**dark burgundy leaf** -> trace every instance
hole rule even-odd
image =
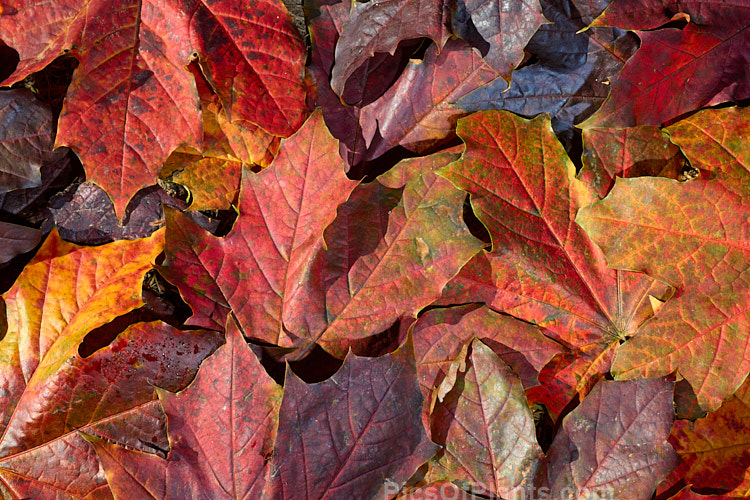
[[[58,161],[43,165],[41,169],[41,185],[35,188],[19,189],[0,194],[0,213],[12,216],[13,219],[18,218],[35,225],[41,224],[44,220],[50,218],[50,204],[53,197],[77,178],[80,172],[80,166],[74,159],[74,154],[70,151]]]
[[[0,90],[0,193],[16,189],[36,187],[42,183],[40,169],[43,165],[58,162],[68,152],[65,148],[54,150],[55,125],[51,110],[34,98],[33,94],[26,89]]]
[[[656,486],[678,463],[678,456],[667,440],[673,420],[672,394],[674,384],[664,379],[641,379],[624,382],[601,381],[575,410],[564,418],[562,427],[548,454],[546,479],[553,498],[590,498],[594,495],[604,498],[650,499]]]
[[[361,110],[360,123],[368,149],[367,158],[376,158],[398,144],[414,152],[424,153],[445,141],[455,137],[455,127],[457,119],[466,114],[452,105],[464,95],[497,78],[497,74],[483,60],[477,51],[461,40],[450,40],[439,52],[437,46],[433,45],[427,50],[424,60],[411,61],[397,81],[381,98]],[[372,143],[377,131],[382,139]]]
[[[343,99],[353,105],[346,105],[330,86],[329,82],[334,64],[335,45],[350,14],[350,4],[343,0],[329,4],[314,0],[307,0],[304,5],[310,20],[310,34],[312,47],[310,71],[315,81],[316,99],[317,105],[321,107],[325,121],[332,135],[341,142],[341,154],[349,166],[361,161],[366,148],[359,122],[360,108],[380,96],[397,75],[398,63],[404,56],[404,43],[400,45],[393,56],[380,52],[363,63],[351,76],[348,80]]]
[[[582,33],[577,32],[585,26],[567,1],[553,0],[543,2],[545,16],[555,23],[541,26],[525,49],[537,58],[538,62],[514,71],[510,87],[501,80],[497,80],[465,96],[456,105],[469,112],[490,109],[503,109],[529,117],[542,113],[550,113],[553,128],[558,135],[572,133],[573,126],[590,116],[604,101],[610,89],[608,85],[610,77],[616,75],[637,47],[637,37],[618,29],[606,28],[592,28]]]
[[[385,52],[394,54],[400,41],[425,37],[432,39],[440,48],[444,45],[450,34],[448,28],[450,17],[450,4],[445,0],[383,0],[364,3],[355,1],[351,7],[350,17],[343,25],[340,31],[341,35],[336,45],[335,62],[331,76],[331,86],[338,95],[344,95],[344,87],[352,74],[369,58],[374,56],[376,52]]]
[[[38,244],[42,236],[42,232],[36,229],[0,221],[0,264],[7,262],[12,259],[17,255],[30,251]]]
[[[490,47],[484,57],[486,62],[508,82],[511,78],[511,72],[523,60],[523,49],[539,27],[547,21],[544,17],[538,0],[464,0],[465,8],[471,19],[478,33]]]
[[[308,386],[288,369],[280,413],[278,436],[272,463],[276,473],[273,491],[274,498],[380,498],[395,483],[398,490],[420,465],[434,455],[438,447],[428,439],[420,422],[422,399],[417,382],[412,345],[408,342],[394,352],[379,358],[364,358],[349,354],[340,370],[330,380]]]
[[[53,200],[50,211],[63,239],[80,244],[97,245],[120,239],[134,239],[146,237],[164,225],[164,215],[162,204],[179,209],[184,209],[187,204],[170,196],[157,186],[146,188],[138,192],[131,200],[125,213],[124,224],[120,225],[111,200],[105,191],[95,184],[87,182],[75,186],[70,192],[59,195]]]

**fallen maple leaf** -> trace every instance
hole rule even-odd
[[[587,118],[603,103],[609,92],[609,80],[620,71],[625,62],[637,48],[637,37],[618,29],[606,28],[593,28],[580,32],[587,24],[568,1],[546,0],[541,2],[544,10],[545,17],[555,23],[542,25],[529,42],[524,50],[534,56],[536,63],[522,66],[514,71],[510,86],[500,78],[462,97],[456,104],[461,109],[472,112],[491,109],[506,110],[528,117],[548,112],[552,119],[552,126],[569,151],[573,133],[573,126]]]
[[[450,16],[450,4],[444,0],[382,0],[368,3],[356,2],[352,5],[349,18],[341,27],[341,35],[336,45],[335,62],[331,75],[331,86],[338,95],[343,95],[345,85],[350,76],[369,58],[380,52],[394,53],[400,41],[423,37],[431,38],[440,48],[444,45],[450,34],[448,27]]]
[[[164,216],[163,205],[178,209],[185,208],[185,203],[170,196],[158,186],[151,186],[141,190],[133,196],[122,221],[118,220],[111,200],[102,188],[93,183],[85,182],[56,196],[48,210],[62,238],[67,241],[82,245],[100,245],[118,239],[134,239],[147,237],[164,225]]]
[[[682,171],[685,160],[678,147],[671,142],[667,134],[654,127],[645,126],[623,129],[606,129],[590,128],[583,131],[584,148],[583,155],[583,167],[578,177],[596,190],[601,199],[610,191],[617,177],[657,176],[677,179]]]
[[[75,495],[102,489],[104,481],[89,447],[76,432],[80,429],[143,451],[164,445],[158,436],[163,429],[149,404],[154,397],[153,382],[177,390],[189,382],[202,359],[218,346],[221,338],[214,332],[181,332],[163,323],[142,323],[129,327],[109,345],[85,358],[78,353],[86,335],[143,304],[141,294],[143,277],[162,248],[163,230],[150,237],[133,242],[121,241],[94,248],[79,247],[61,241],[55,231],[50,235],[14,285],[3,297],[7,311],[7,328],[0,343],[0,384],[7,393],[0,410],[0,471],[4,484],[19,496],[46,497],[59,490]],[[61,454],[81,466],[61,468],[49,476],[38,471],[41,464],[58,461]]]
[[[370,252],[359,256],[343,274],[328,278],[325,293],[327,324],[319,338],[325,347],[341,354],[342,350],[332,345],[345,339],[358,339],[380,332],[401,316],[412,316],[439,297],[443,287],[481,247],[482,243],[471,234],[462,217],[464,194],[434,172],[455,158],[452,153],[441,153],[430,156],[403,161],[376,181],[387,188],[403,190],[400,202],[388,213],[388,225],[382,238]],[[332,254],[346,252],[352,241],[339,239],[329,247]],[[355,234],[368,227],[359,228],[357,219],[349,219],[349,234]]]
[[[672,398],[673,383],[663,379],[635,380],[624,382],[600,381],[578,408],[564,418],[561,431],[556,437],[548,454],[546,480],[552,498],[609,498],[650,499],[655,487],[678,463],[678,456],[667,441],[673,419]]]
[[[422,393],[425,397],[424,420],[428,423],[430,414],[437,398],[445,396],[442,392],[451,389],[452,383],[443,384],[447,376],[455,377],[456,373],[451,371],[454,364],[464,353],[465,347],[474,337],[478,337],[496,353],[503,362],[510,366],[519,377],[525,389],[538,385],[537,375],[554,355],[562,351],[561,346],[543,335],[535,326],[495,312],[488,308],[469,305],[426,311],[411,328],[417,365],[417,373]],[[441,394],[436,393],[439,386]]]
[[[445,447],[442,455],[437,458],[438,466],[430,471],[429,479],[434,480],[442,478],[463,483],[466,490],[482,488],[492,495],[507,496],[522,484],[533,480],[542,452],[536,440],[533,418],[524,394],[522,385],[516,374],[486,345],[476,339],[470,343],[470,354],[456,360],[461,379],[435,408],[431,416],[432,439]]]
[[[52,113],[48,107],[37,101],[29,91],[24,89],[14,89],[0,92],[0,193],[22,188],[38,187],[41,183],[41,169],[43,165],[58,162],[68,152],[65,148],[53,150],[55,131]]]
[[[323,229],[335,219],[337,206],[348,198],[357,183],[346,178],[338,150],[338,144],[326,129],[320,112],[315,112],[296,134],[283,142],[278,155],[270,167],[257,174],[243,169],[239,216],[228,237],[218,238],[199,229],[183,215],[167,211],[168,230],[164,276],[178,285],[189,305],[193,305],[196,314],[189,324],[223,328],[230,306],[247,334],[255,338],[286,347],[295,346],[299,342],[287,334],[282,326],[290,316],[302,314],[292,302],[316,251],[323,246]]]
[[[345,159],[348,167],[363,160],[366,148],[359,119],[361,108],[377,98],[383,93],[398,75],[399,67],[394,62],[402,59],[408,51],[409,42],[400,44],[393,56],[380,52],[360,65],[347,80],[347,85],[341,98],[336,94],[329,84],[334,63],[335,48],[344,26],[349,19],[351,3],[343,1],[327,4],[313,0],[305,1],[305,7],[310,23],[309,29],[312,45],[310,72],[315,84],[317,106],[321,107],[326,123],[332,135],[340,141],[341,156]]]
[[[729,100],[740,100],[750,97],[750,85],[747,72],[748,61],[747,54],[750,47],[750,25],[747,21],[750,6],[744,1],[722,2],[686,2],[674,0],[615,0],[600,17],[595,20],[594,26],[614,26],[634,30],[655,30],[637,32],[642,44],[640,50],[631,58],[618,76],[612,79],[612,93],[600,110],[581,126],[586,127],[626,127],[643,124],[659,126],[687,112],[696,110],[710,103],[715,104]],[[678,13],[689,21],[683,29],[656,29],[672,20]]]
[[[428,439],[420,422],[422,399],[417,383],[412,344],[408,342],[395,351],[383,357],[371,359],[349,354],[340,370],[330,380],[308,386],[287,368],[283,398],[280,412],[277,445],[274,450],[272,466],[276,472],[271,492],[274,498],[286,498],[300,496],[307,498],[381,498],[385,492],[396,493],[421,464],[434,455],[438,447]]]
[[[30,251],[40,242],[42,235],[41,231],[34,228],[4,222],[0,221],[0,264],[4,263],[12,259],[17,255]]]
[[[225,210],[237,202],[243,165],[249,168],[263,168],[269,165],[278,151],[280,138],[270,134],[258,126],[243,120],[230,121],[220,105],[218,96],[213,94],[209,84],[199,72],[193,71],[201,98],[203,129],[203,140],[200,148],[196,149],[189,146],[181,146],[168,157],[160,171],[160,179],[179,184],[189,191],[184,195],[192,210]]]
[[[163,2],[149,1],[145,3],[93,1],[84,3],[14,1],[6,8],[15,14],[0,16],[0,30],[4,41],[20,53],[20,61],[16,70],[4,83],[13,83],[49,64],[58,55],[71,52],[80,61],[67,94],[56,141],[57,145],[69,145],[81,156],[90,180],[104,187],[113,199],[117,216],[121,217],[128,200],[135,191],[153,182],[164,160],[181,143],[197,147],[201,140],[201,123],[198,96],[193,78],[184,68],[194,54],[199,57],[226,109],[232,117],[247,119],[278,135],[289,135],[300,126],[305,114],[305,91],[302,80],[305,51],[301,40],[282,3],[275,0],[262,0],[262,9],[244,10],[238,4],[215,1]]]
[[[747,344],[749,304],[744,284],[750,279],[747,250],[748,224],[742,202],[750,193],[748,189],[749,162],[743,138],[748,132],[747,111],[729,108],[701,112],[669,129],[672,141],[681,146],[688,159],[703,166],[711,165],[716,178],[709,180],[698,179],[685,183],[659,178],[618,179],[611,193],[602,201],[581,210],[577,220],[602,249],[613,268],[641,270],[674,286],[681,292],[679,297],[663,307],[657,319],[651,321],[620,348],[612,369],[617,378],[655,377],[678,371],[690,382],[702,407],[707,410],[717,409],[722,401],[738,389],[750,370],[750,354]]]
[[[545,119],[526,120],[504,112],[487,111],[459,120],[457,132],[467,145],[461,159],[439,172],[472,195],[471,203],[477,216],[487,227],[492,238],[493,249],[474,258],[447,287],[440,303],[458,303],[476,300],[526,321],[536,323],[550,336],[571,350],[572,354],[558,354],[555,377],[561,385],[544,395],[545,387],[539,388],[541,398],[555,416],[577,392],[582,396],[607,372],[620,341],[636,332],[653,313],[648,297],[666,298],[670,294],[667,286],[643,275],[613,271],[607,268],[604,256],[573,221],[578,208],[590,204],[596,197],[595,191],[575,178],[575,171]],[[548,387],[552,380],[546,379],[542,384]]]
[[[488,45],[484,57],[486,62],[506,80],[510,82],[512,70],[523,60],[523,48],[541,25],[547,22],[542,14],[542,10],[538,0],[503,1],[499,2],[488,0],[465,0],[462,6],[473,23],[478,33]]]
[[[750,464],[750,437],[747,432],[750,415],[750,383],[746,382],[734,395],[725,401],[719,409],[694,422],[683,420],[676,421],[672,429],[670,441],[681,458],[686,471],[685,481],[696,489],[709,488],[728,490],[738,487],[745,478],[745,472]]]
[[[670,124],[699,107],[748,97],[746,4],[693,0],[618,0],[598,19],[611,0],[371,0],[308,0],[301,2],[214,0],[83,1],[0,0],[0,50],[0,78],[17,89],[0,91],[0,261],[0,338],[0,498],[214,497],[219,498],[650,498],[743,498],[750,490],[743,426],[748,352],[746,209],[750,170],[747,110],[727,108],[698,113],[663,130],[650,125],[612,129],[623,120]],[[651,236],[599,227],[596,237],[624,255],[607,255],[575,220],[614,203],[626,216],[648,221]],[[623,200],[624,185],[638,185],[639,198]],[[55,140],[80,152],[86,171],[71,150],[52,150]],[[602,111],[578,130],[614,86]],[[614,180],[654,174],[663,179]],[[472,110],[505,108],[462,118]],[[102,245],[84,248],[61,240]]]
[[[359,119],[362,129],[363,136],[369,149],[366,155],[370,158],[376,158],[397,145],[422,154],[452,137],[457,119],[466,114],[452,105],[465,94],[497,78],[497,73],[486,64],[478,52],[461,40],[450,40],[439,52],[437,46],[430,46],[423,60],[411,61],[394,85],[378,100],[362,109]],[[377,129],[382,140],[372,144]]]
[[[187,389],[176,394],[157,388],[159,400],[166,414],[169,429],[170,451],[166,458],[126,449],[96,437],[86,437],[94,446],[107,474],[108,482],[116,496],[130,496],[134,494],[156,498],[261,498],[271,476],[271,469],[267,458],[272,454],[281,399],[281,388],[268,376],[231,318],[225,331],[227,342],[205,361],[195,379]]]

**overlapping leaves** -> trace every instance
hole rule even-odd
[[[619,351],[613,370],[619,377],[656,376],[677,370],[691,383],[702,407],[714,410],[743,383],[749,370],[747,349],[748,313],[747,293],[748,271],[747,239],[748,223],[743,201],[749,195],[748,158],[742,138],[748,131],[746,112],[730,108],[722,111],[705,111],[675,125],[670,134],[672,141],[681,146],[688,158],[695,158],[695,166],[708,167],[716,177],[709,180],[699,179],[683,184],[673,180],[657,178],[618,180],[609,197],[580,213],[578,220],[603,249],[611,266],[622,269],[639,269],[668,282],[683,292],[680,297],[662,308],[658,319],[651,322]],[[710,167],[699,159],[709,148],[713,154]],[[679,253],[662,253],[664,247],[681,249]]]
[[[90,179],[103,186],[113,199],[117,214],[121,217],[129,199],[139,188],[153,183],[164,160],[181,142],[198,148],[201,140],[201,114],[195,82],[185,67],[193,57],[199,59],[230,117],[247,119],[276,134],[289,135],[300,125],[304,115],[305,90],[301,81],[304,59],[304,48],[281,2],[268,0],[249,12],[234,2],[136,2],[128,0],[54,3],[19,0],[4,5],[0,21],[1,38],[19,52],[20,61],[16,70],[4,83],[13,83],[46,66],[60,55],[70,54],[79,60],[60,120],[56,144],[71,146],[82,159]]]
[[[646,276],[610,270],[599,250],[573,221],[578,210],[595,200],[595,193],[575,177],[575,171],[552,132],[549,123],[539,118],[529,121],[504,112],[481,112],[459,121],[458,132],[464,139],[467,149],[461,160],[441,170],[441,174],[472,194],[472,206],[492,237],[493,249],[477,256],[448,287],[443,300],[449,302],[480,300],[496,309],[542,326],[550,335],[576,353],[558,355],[552,375],[556,385],[555,398],[568,397],[551,402],[544,386],[539,396],[557,414],[577,392],[584,395],[596,380],[608,372],[620,340],[633,334],[653,312],[648,296],[660,299],[668,298],[669,287]]]
[[[747,112],[731,107],[683,117],[702,106],[747,98],[747,7],[741,3],[633,1],[456,2],[391,0],[306,2],[310,61],[282,3],[215,1],[45,3],[11,0],[0,3],[0,37],[18,51],[20,61],[7,81],[30,88],[0,91],[0,264],[8,273],[0,300],[0,493],[3,497],[426,498],[532,497],[604,498],[696,498],[710,489],[732,498],[746,496],[749,447],[743,433],[727,431],[746,425],[747,322]],[[50,109],[38,87],[63,56],[76,57],[79,67]],[[611,87],[611,96],[581,132],[574,127],[598,109]],[[63,240],[102,245],[83,248]]]

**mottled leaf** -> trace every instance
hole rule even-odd
[[[463,347],[475,337],[479,338],[495,352],[520,378],[526,389],[537,384],[537,374],[552,357],[563,349],[560,345],[542,335],[537,327],[508,316],[499,314],[486,307],[463,306],[451,308],[431,310],[422,315],[412,329],[417,367],[421,390],[429,403],[433,392],[442,383],[451,366],[458,358]]]
[[[347,199],[356,182],[350,181],[344,174],[343,163],[338,154],[338,143],[327,131],[320,112],[315,112],[296,134],[283,142],[278,155],[271,166],[257,174],[243,169],[239,216],[230,234],[221,239],[198,229],[183,215],[172,212],[167,214],[168,230],[164,276],[178,285],[183,295],[196,314],[191,320],[191,324],[224,328],[228,306],[232,308],[246,334],[264,341],[287,347],[294,346],[299,342],[285,332],[282,323],[292,321],[292,316],[302,314],[294,301],[315,253],[323,247],[323,229],[335,219],[337,206]]]
[[[243,9],[235,2],[162,1],[150,0],[144,3],[121,0],[110,2],[98,0],[83,5],[61,2],[13,2],[14,15],[0,16],[0,30],[5,41],[20,53],[20,63],[6,83],[12,83],[45,66],[62,53],[72,53],[80,62],[68,91],[57,137],[57,145],[69,145],[81,156],[90,180],[104,187],[111,196],[118,216],[122,216],[127,201],[135,191],[153,182],[160,167],[172,150],[182,143],[198,147],[201,139],[201,118],[195,82],[185,67],[194,53],[200,57],[223,104],[233,119],[244,118],[265,127],[271,133],[289,135],[301,124],[305,111],[302,75],[305,54],[303,45],[282,4],[275,0],[262,0],[257,9]]]
[[[489,494],[505,497],[522,484],[533,478],[542,452],[536,441],[533,419],[520,381],[507,365],[488,347],[476,338],[470,345],[471,352],[465,360],[457,360],[461,365],[457,382],[442,403],[438,403],[431,417],[433,440],[445,447],[443,455],[438,458],[439,467],[436,474],[452,481],[488,490]]]
[[[641,126],[627,129],[600,129],[594,128],[583,130],[584,148],[583,157],[584,165],[579,175],[582,180],[595,188],[599,197],[603,198],[609,192],[615,181],[615,177],[657,176],[676,179],[683,170],[684,158],[677,146],[672,143],[666,134],[654,127]]]
[[[744,479],[746,470],[750,464],[750,437],[748,433],[750,418],[750,384],[746,382],[734,395],[725,401],[719,409],[694,422],[683,420],[676,421],[672,429],[670,441],[688,469],[685,478],[687,483],[697,489],[704,488],[715,488],[725,490],[731,490],[739,485]]]
[[[556,376],[564,384],[554,392],[569,401],[576,393],[583,395],[605,374],[620,340],[636,332],[653,313],[648,296],[664,298],[669,295],[668,287],[642,275],[613,271],[607,268],[604,256],[573,220],[579,207],[587,205],[596,197],[595,192],[575,178],[575,169],[552,132],[549,121],[541,117],[528,121],[505,112],[486,111],[459,120],[458,133],[467,145],[461,159],[439,172],[472,195],[471,206],[492,237],[493,249],[474,258],[446,288],[441,303],[485,302],[491,307],[542,327],[546,333],[571,350],[573,358],[559,366],[567,371]],[[546,402],[556,415],[568,401]]]
[[[422,399],[418,387],[411,343],[407,342],[395,352],[379,358],[365,358],[349,354],[340,370],[329,380],[308,386],[288,369],[285,379],[284,395],[280,412],[277,443],[271,464],[276,472],[273,492],[273,498],[382,498],[385,492],[395,493],[422,463],[434,455],[438,447],[427,438],[420,422]]]
[[[378,182],[387,188],[403,190],[400,202],[388,213],[388,226],[382,238],[371,252],[360,256],[345,273],[331,280],[325,294],[328,324],[320,339],[324,342],[361,338],[383,331],[398,318],[405,315],[413,315],[439,297],[443,287],[481,247],[481,242],[471,235],[462,218],[463,193],[434,173],[435,169],[445,165],[455,157],[450,153],[442,153],[422,158],[406,160],[378,178]],[[331,242],[330,251],[335,254],[345,254],[349,241]],[[356,234],[356,226],[350,229]]]
[[[184,186],[188,191],[185,196],[192,210],[225,210],[237,202],[243,165],[252,168],[267,167],[278,152],[279,137],[272,136],[261,128],[248,122],[240,120],[231,123],[219,106],[217,96],[206,95],[208,90],[201,92],[203,112],[203,139],[202,146],[198,151],[188,147],[182,147],[172,153],[163,166],[160,173],[161,178]]]
[[[11,329],[0,345],[4,367],[3,387],[14,391],[3,405],[3,412],[13,409],[13,414],[3,431],[0,464],[0,480],[10,487],[18,497],[52,498],[61,493],[81,498],[94,491],[109,492],[93,450],[79,435],[78,430],[148,454],[169,445],[162,437],[165,429],[158,407],[152,406],[155,396],[153,383],[178,391],[192,379],[201,361],[221,343],[221,336],[215,332],[201,331],[181,332],[163,323],[138,323],[128,328],[110,345],[83,359],[77,353],[77,344],[72,343],[65,353],[59,351],[72,341],[63,336],[46,351],[39,366],[34,371],[29,356],[23,356],[24,346],[32,339]],[[28,383],[23,385],[24,370],[31,368]],[[55,367],[48,365],[53,358],[64,360]]]
[[[744,201],[750,193],[750,175],[743,160],[746,155],[743,138],[748,132],[747,112],[736,110],[709,110],[698,114],[677,125],[671,135],[673,141],[682,147],[688,159],[713,163],[715,178],[711,180],[698,179],[685,183],[659,178],[618,179],[610,195],[602,201],[581,210],[577,220],[604,251],[613,268],[642,270],[677,287],[681,292],[679,297],[661,309],[658,319],[650,322],[619,350],[613,369],[618,378],[653,377],[665,375],[676,370],[691,383],[701,406],[707,410],[715,409],[742,384],[750,368],[750,353],[747,340],[750,311],[746,286],[750,277],[747,236],[750,232]]]
[[[45,397],[45,391],[59,379],[59,373],[78,359],[77,348],[87,333],[142,305],[141,293],[143,276],[162,249],[163,231],[137,242],[118,242],[96,248],[85,248],[66,243],[53,231],[11,289],[3,295],[6,304],[8,328],[0,345],[0,358],[4,367],[0,374],[0,386],[8,391],[6,402],[2,409],[0,424],[4,430],[0,446],[0,454],[31,447],[40,443],[44,437],[59,435],[70,416],[53,414],[45,416],[39,405],[50,404],[68,405],[68,401]]]

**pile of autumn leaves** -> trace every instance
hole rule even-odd
[[[0,427],[0,491],[9,498],[456,498],[473,494],[512,498],[713,498],[695,491],[724,490],[723,498],[745,498],[750,492],[747,422],[750,417],[748,323],[750,162],[748,112],[738,107],[701,110],[667,127],[595,128],[599,114],[583,125],[582,169],[577,171],[544,115],[529,120],[504,111],[481,111],[459,119],[455,131],[462,144],[433,151],[441,140],[408,142],[409,132],[396,132],[381,118],[370,153],[394,146],[387,130],[421,156],[402,160],[369,183],[354,181],[345,174],[362,155],[360,139],[334,138],[329,129],[341,102],[308,113],[297,98],[294,118],[280,117],[257,104],[257,122],[229,119],[227,102],[250,102],[240,81],[224,87],[232,64],[209,59],[194,75],[199,97],[181,103],[181,122],[169,124],[187,143],[144,154],[153,145],[140,136],[125,137],[119,166],[173,153],[160,166],[162,186],[187,185],[193,212],[164,208],[164,227],[147,237],[85,247],[66,242],[53,229],[0,301]],[[155,271],[175,287],[194,314],[183,324],[173,326],[148,315],[143,289],[163,300],[165,283],[144,278]],[[73,115],[86,124],[85,82],[72,84],[61,124]],[[212,235],[204,214],[236,206],[237,217],[227,235]],[[138,182],[122,166],[113,200],[120,215]],[[132,106],[157,107],[163,96],[144,72],[130,97],[157,96]],[[235,46],[202,33],[201,48],[232,57]],[[350,81],[337,72],[316,94],[320,104]],[[320,72],[320,48],[335,42],[318,23],[313,42]],[[138,58],[153,55],[158,45],[144,32]],[[88,171],[90,159],[108,157],[96,144],[80,154]],[[109,334],[112,340],[82,356],[81,346]],[[34,249],[42,234],[34,233],[17,249],[13,255]],[[323,378],[312,374],[304,359],[324,360]],[[476,88],[486,83],[486,68],[472,72]],[[491,50],[484,58],[502,67],[504,55]],[[198,133],[188,114],[200,104]],[[458,41],[450,40],[444,54],[458,53]],[[148,23],[170,23],[147,11]],[[93,51],[80,55],[83,65],[92,64]],[[41,65],[26,58],[18,71]],[[438,57],[430,48],[424,61]]]

